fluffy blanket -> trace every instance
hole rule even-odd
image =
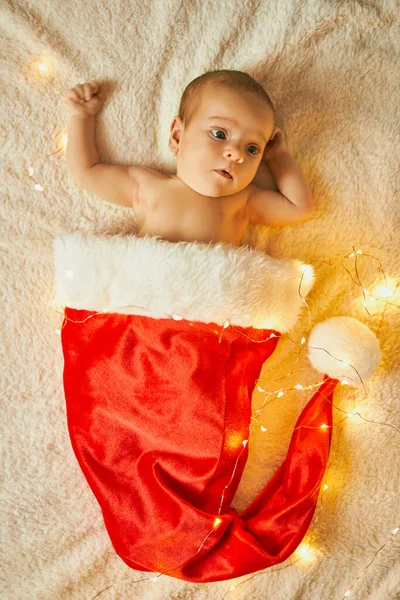
[[[220,598],[236,585],[226,598],[290,600],[341,600],[351,586],[351,599],[394,600],[400,593],[399,538],[392,534],[399,521],[399,444],[399,289],[386,301],[378,288],[385,280],[378,259],[393,290],[399,277],[398,124],[398,16],[394,2],[221,2],[201,4],[168,2],[129,3],[23,2],[17,0],[0,6],[3,158],[1,162],[2,226],[1,246],[2,310],[2,522],[1,593],[8,599],[67,600],[89,598],[116,582],[98,597],[106,599],[149,598]],[[129,233],[137,231],[131,211],[105,203],[78,188],[70,177],[60,145],[67,121],[62,95],[70,86],[93,78],[108,82],[108,99],[97,121],[96,143],[102,162],[142,164],[173,172],[175,160],[167,148],[168,130],[185,85],[205,70],[221,68],[245,69],[267,88],[277,108],[277,125],[284,129],[290,150],[299,161],[312,187],[315,209],[312,219],[297,226],[272,228],[252,227],[242,241],[273,257],[298,259],[315,267],[315,284],[306,299],[313,322],[304,303],[294,330],[287,330],[260,374],[251,402],[254,415],[271,392],[288,387],[283,396],[271,395],[262,413],[263,428],[253,428],[248,447],[248,459],[231,505],[239,513],[248,508],[285,459],[297,419],[315,391],[305,388],[322,380],[299,345],[303,335],[308,339],[313,324],[342,315],[358,319],[377,335],[382,351],[380,366],[364,387],[337,386],[334,396],[332,442],[323,490],[305,539],[315,553],[308,559],[295,553],[282,564],[233,580],[203,584],[161,575],[154,583],[146,578],[152,574],[133,570],[117,556],[104,525],[103,514],[79,467],[70,442],[63,388],[62,309],[52,302],[55,294],[53,238],[66,232]],[[258,173],[259,185],[274,186],[266,168]],[[379,299],[374,303],[362,290],[372,290]],[[343,257],[360,249],[364,252],[342,262]],[[346,417],[354,410],[362,416]]]

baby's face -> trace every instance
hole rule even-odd
[[[275,128],[273,112],[263,101],[253,94],[243,94],[220,88],[215,89],[204,95],[201,106],[186,129],[179,117],[175,117],[171,125],[169,147],[176,154],[177,168],[177,176],[188,186],[200,194],[211,197],[227,196],[239,192],[249,185],[254,178],[260,164],[265,147]],[[215,171],[229,168],[233,179],[226,178]]]

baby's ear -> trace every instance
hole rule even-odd
[[[271,136],[270,140],[271,142],[274,138],[276,134],[278,129],[276,128],[278,127],[275,127]]]

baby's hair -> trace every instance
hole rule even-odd
[[[178,115],[187,127],[200,106],[204,89],[210,84],[246,93],[250,92],[254,93],[265,102],[272,109],[275,120],[275,108],[269,95],[261,85],[246,72],[235,70],[225,70],[220,70],[208,71],[193,80],[188,84],[183,93],[181,98]]]

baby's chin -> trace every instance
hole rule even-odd
[[[217,198],[229,196],[236,194],[241,190],[234,188],[228,189],[228,187],[225,189],[217,189],[210,187],[206,188],[203,186],[192,186],[191,189],[201,195],[211,198]]]
[[[241,187],[237,185],[237,183],[230,179],[224,179],[215,172],[216,179],[212,179],[215,174],[211,173],[211,179],[207,181],[206,177],[202,182],[193,181],[193,177],[189,176],[186,178],[184,174],[180,176],[175,176],[175,178],[180,180],[182,183],[195,192],[206,197],[218,198],[232,195],[238,193],[244,189],[246,185]]]

